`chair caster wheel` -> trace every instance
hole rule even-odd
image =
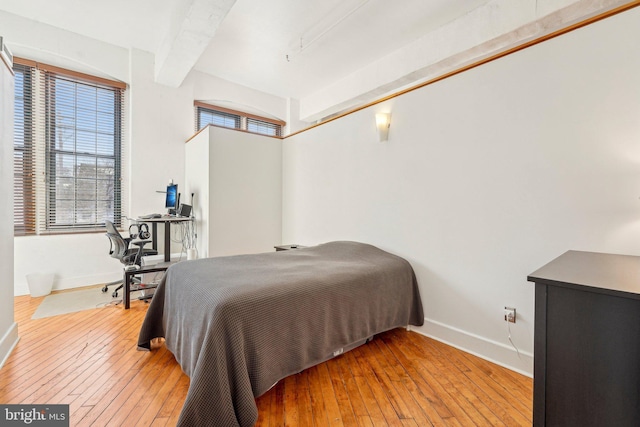
[[[102,292],[105,293],[108,291],[108,287],[106,286],[105,285],[102,289]]]
[[[118,296],[118,292],[116,291],[112,293],[112,297],[115,298],[119,297]]]

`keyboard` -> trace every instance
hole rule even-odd
[[[153,213],[151,214],[143,215],[138,218],[143,219],[150,219],[161,218],[162,216],[162,215],[157,213]]]

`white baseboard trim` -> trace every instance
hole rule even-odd
[[[3,367],[6,361],[13,350],[17,344],[19,340],[18,329],[18,325],[14,322],[0,340],[0,369]]]
[[[423,326],[411,326],[411,330],[461,350],[529,377],[533,377],[533,354],[520,350],[519,356],[514,348],[508,345],[488,339],[484,337],[450,326],[434,320],[425,318],[425,322]]]
[[[54,274],[53,290],[64,290],[107,283],[122,279],[122,264],[118,269],[117,264],[113,271],[81,276],[65,277],[60,277],[60,274]],[[14,281],[14,296],[30,295],[26,279]],[[147,264],[159,263],[164,261],[164,255],[160,254],[161,255],[147,256],[144,259]],[[171,253],[171,261],[176,261],[187,260],[186,253]]]
[[[52,290],[63,290],[76,288],[94,285],[107,283],[121,279],[122,275],[117,270],[112,273],[105,273],[81,276],[60,278],[55,276]],[[14,296],[28,295],[30,294],[27,282],[26,281],[22,283],[15,283],[14,290]]]

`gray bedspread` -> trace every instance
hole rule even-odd
[[[423,324],[423,311],[414,272],[408,261],[370,245],[353,242],[332,242],[309,248],[260,254],[213,258],[180,262],[169,268],[149,307],[139,335],[139,349],[149,349],[151,339],[164,336],[166,346],[175,356],[182,369],[190,378],[190,385],[179,421],[180,426],[253,426],[259,416],[254,398],[264,393],[279,380],[330,358],[333,352],[395,327]]]

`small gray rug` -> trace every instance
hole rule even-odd
[[[122,297],[112,298],[112,289],[105,293],[101,292],[100,286],[95,288],[85,289],[77,291],[68,292],[64,292],[48,295],[41,303],[33,315],[31,319],[37,319],[86,310],[104,307],[108,305],[119,303],[122,301]]]

